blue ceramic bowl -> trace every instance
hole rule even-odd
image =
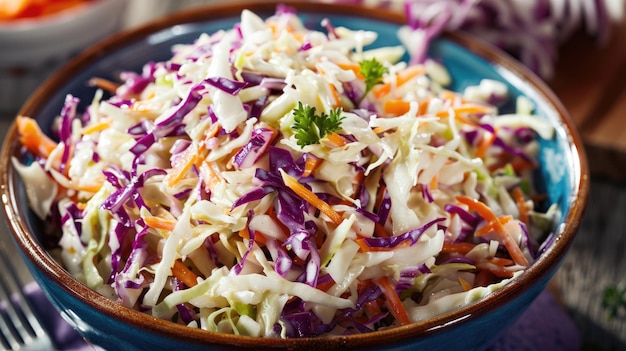
[[[61,314],[90,342],[108,349],[141,350],[170,350],[231,349],[235,347],[253,349],[320,349],[337,350],[353,349],[436,350],[483,349],[496,339],[536,298],[556,271],[564,258],[579,226],[587,198],[589,183],[588,171],[581,141],[566,111],[553,94],[535,75],[502,53],[474,39],[457,35],[450,35],[433,43],[430,55],[441,60],[449,70],[454,81],[452,89],[460,90],[487,77],[507,83],[513,95],[524,95],[534,102],[538,114],[555,126],[557,132],[555,139],[543,142],[540,155],[541,165],[538,175],[551,201],[559,204],[562,211],[561,223],[557,227],[558,241],[520,277],[481,301],[432,319],[385,331],[349,336],[292,340],[265,339],[213,333],[170,323],[121,306],[89,289],[71,276],[51,257],[41,244],[42,225],[29,209],[23,185],[11,162],[11,157],[18,157],[20,148],[15,124],[8,132],[0,159],[2,200],[15,241],[36,280]],[[192,41],[202,32],[210,32],[231,27],[244,7],[262,15],[271,15],[276,9],[276,3],[262,2],[243,5],[222,5],[185,12],[111,38],[91,48],[68,64],[42,86],[27,102],[19,114],[35,117],[44,128],[49,128],[62,105],[66,94],[71,93],[85,102],[91,101],[94,91],[84,83],[91,77],[109,77],[120,70],[138,70],[149,60],[164,60],[169,58],[172,44]],[[326,16],[336,25],[373,30],[379,33],[378,45],[398,44],[396,31],[405,20],[400,14],[351,6],[302,3],[291,3],[308,25],[316,25]]]

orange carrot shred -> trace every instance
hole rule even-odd
[[[512,194],[518,208],[519,214],[519,220],[525,224],[528,225],[528,207],[524,198],[523,192],[522,191],[520,187],[517,187],[513,189]]]
[[[342,69],[345,70],[349,70],[354,72],[357,78],[357,79],[364,80],[364,78],[361,73],[361,69],[359,64],[351,62],[342,62],[344,63],[340,63],[336,64]]]
[[[393,86],[398,87],[404,84],[410,80],[418,76],[423,75],[426,71],[424,65],[411,65],[396,74],[395,82],[388,81],[381,85],[377,86],[372,90],[376,98],[381,98],[386,95],[390,93]]]
[[[395,116],[400,116],[406,114],[410,109],[410,103],[404,100],[400,99],[389,99],[384,102],[383,107],[383,111],[388,114]]]
[[[444,242],[441,252],[446,253],[457,253],[465,255],[466,254],[472,250],[476,245],[474,244],[465,242],[453,243]]]
[[[108,121],[103,121],[98,123],[91,125],[87,127],[83,130],[83,134],[86,135],[101,131],[106,129],[110,126],[110,122]]]
[[[411,323],[411,321],[407,311],[391,283],[388,277],[385,276],[375,279],[375,283],[379,286],[386,298],[386,303],[391,313],[402,325],[406,325]]]
[[[305,164],[304,169],[302,175],[302,177],[306,177],[311,175],[315,170],[321,164],[322,160],[319,158],[309,153],[308,153],[306,154],[305,155]]]
[[[169,231],[173,231],[175,226],[176,222],[175,220],[167,219],[156,216],[147,216],[143,218],[147,226],[156,229],[160,229]]]
[[[320,283],[319,282],[316,286],[316,289],[326,292],[333,286],[335,285],[335,282],[332,280],[328,280],[328,281]]]
[[[435,175],[431,180],[430,184],[429,185],[430,190],[436,190],[438,187],[439,182],[438,179],[437,175]]]
[[[480,237],[485,235],[489,233],[497,230],[497,224],[494,222],[488,222],[488,223],[476,231],[475,235]],[[503,225],[507,223],[513,219],[513,217],[509,215],[505,215],[507,216],[502,216],[498,217],[498,222]]]
[[[181,262],[179,260],[175,260],[173,265],[171,268],[172,274],[182,282],[188,287],[192,287],[198,284],[197,283],[198,275],[192,271],[186,266]]]
[[[330,84],[329,82],[328,86],[331,93],[334,101],[333,105],[332,103],[333,108],[338,108],[342,106],[342,101],[339,93],[337,90],[337,89],[334,84]]]
[[[259,231],[255,231],[254,234],[254,241],[260,244],[266,244],[267,242],[266,236],[263,233]],[[245,239],[249,240],[250,238],[250,233],[248,227],[244,228],[238,232],[239,236]]]
[[[345,146],[346,145],[346,141],[342,136],[337,133],[330,133],[325,136],[325,137],[334,144],[339,147]]]
[[[493,222],[494,224],[495,232],[498,237],[507,250],[512,259],[518,264],[525,267],[529,267],[529,262],[523,254],[520,248],[506,229],[499,219],[488,206],[481,202],[472,198],[465,196],[457,196],[456,200],[461,203],[467,205],[472,210],[476,212],[488,222]]]
[[[180,181],[196,162],[198,157],[195,148],[190,146],[186,149],[183,152],[173,163],[171,172],[167,174],[166,178],[168,186],[173,186]]]
[[[428,107],[430,103],[430,98],[419,103],[419,106],[417,114],[419,116],[425,115],[428,110]]]
[[[214,163],[206,162],[201,162],[199,166],[199,172],[201,176],[205,183],[205,189],[213,189],[222,179],[218,173],[219,171],[214,168]]]
[[[90,86],[99,88],[111,93],[115,94],[120,85],[109,80],[103,78],[97,77],[93,77],[87,82]]]
[[[35,120],[29,117],[21,116],[16,117],[16,123],[19,135],[19,141],[32,153],[42,157],[47,158],[53,150],[57,147],[57,143],[44,134]]]
[[[493,257],[488,259],[489,262],[497,265],[500,266],[504,267],[513,265],[515,263],[511,260],[506,258],[500,257]]]
[[[476,151],[476,157],[485,157],[489,149],[493,144],[496,138],[494,133],[492,133],[485,131]]]
[[[69,187],[75,190],[87,192],[91,193],[95,193],[99,191],[102,187],[103,183],[95,183],[97,184],[93,184],[85,185],[86,184],[79,185],[77,184]]]
[[[458,281],[465,291],[468,291],[472,289],[472,285],[464,279],[462,277],[458,277]]]
[[[343,217],[338,213],[327,203],[323,201],[316,195],[310,190],[301,184],[293,177],[289,175],[281,169],[280,170],[283,181],[287,187],[288,187],[301,197],[323,213],[330,218],[331,221],[337,225],[341,224]]]

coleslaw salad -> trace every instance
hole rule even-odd
[[[13,160],[25,183],[32,208],[38,216],[60,226],[58,256],[70,273],[94,290],[125,305],[173,322],[213,331],[265,337],[303,337],[370,332],[424,320],[481,299],[520,274],[549,246],[557,207],[545,205],[532,180],[539,138],[553,138],[553,126],[534,115],[528,99],[518,98],[516,113],[501,115],[497,106],[507,99],[507,86],[489,79],[458,93],[444,88],[451,81],[444,66],[426,57],[410,64],[401,60],[406,51],[401,47],[368,48],[376,39],[376,32],[338,27],[324,20],[322,32],[306,28],[293,9],[282,6],[266,20],[245,9],[234,28],[200,36],[194,43],[175,45],[171,60],[146,63],[142,72],[123,72],[120,83],[94,78],[90,83],[101,88],[85,111],[78,111],[78,99],[68,95],[55,127],[56,138],[48,138],[30,117],[17,117],[21,141],[34,160],[27,166]],[[364,63],[378,62],[383,69],[377,73],[366,73]],[[310,142],[302,142],[302,134],[317,136]]]

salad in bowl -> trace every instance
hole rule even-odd
[[[33,118],[20,116],[15,123],[24,153],[11,162],[23,180],[33,212],[52,226],[46,240],[56,243],[50,251],[72,276],[99,294],[129,308],[185,326],[221,333],[270,338],[304,338],[377,332],[427,320],[477,302],[515,280],[550,248],[562,210],[535,181],[541,141],[556,138],[554,125],[535,115],[532,100],[520,95],[512,99],[506,83],[488,78],[457,92],[448,88],[452,80],[446,65],[434,59],[410,60],[403,46],[373,46],[377,32],[335,25],[324,19],[315,30],[309,27],[292,7],[281,6],[267,19],[247,9],[232,28],[202,34],[190,43],[173,45],[170,59],[146,62],[141,72],[121,71],[119,82],[95,76],[88,82],[99,89],[83,110],[79,98],[68,95],[48,137]],[[401,40],[412,41],[410,33],[400,31]]]

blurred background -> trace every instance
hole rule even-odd
[[[581,350],[626,350],[626,226],[626,34],[624,0],[334,0],[324,0],[328,2],[360,3],[364,6],[389,8],[410,13],[414,25],[438,34],[440,30],[464,30],[491,42],[512,54],[545,80],[565,105],[577,126],[585,144],[592,176],[590,198],[581,229],[568,257],[550,286],[551,291],[579,330]],[[38,85],[74,55],[99,40],[118,31],[133,28],[170,13],[221,1],[214,0],[0,0],[0,141],[22,104],[34,92]],[[57,8],[44,7],[57,2]],[[241,0],[227,0],[231,3]]]

